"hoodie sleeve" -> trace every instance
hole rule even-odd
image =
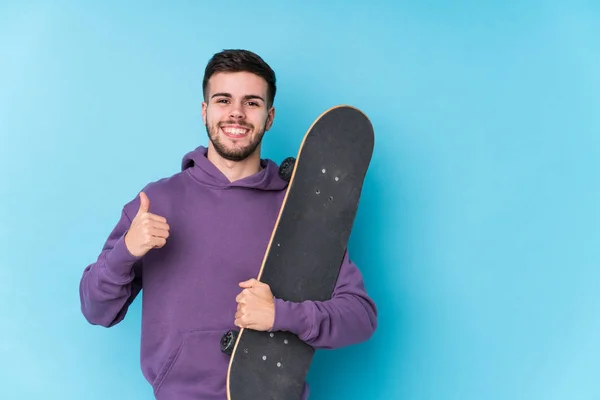
[[[272,331],[289,331],[299,336],[299,338],[315,348],[333,349],[355,344],[365,341],[371,337],[377,326],[377,309],[375,303],[366,293],[362,276],[359,270],[351,260],[346,252],[342,264],[337,282],[330,300],[324,301],[314,301],[290,302],[275,298],[275,319]]]
[[[128,250],[124,241],[125,234],[130,226],[131,221],[123,208],[120,219],[106,241],[96,261],[85,268],[80,283],[79,291],[82,312],[87,321],[94,325],[100,325],[106,327],[110,327],[122,321],[126,314],[129,306],[141,290],[141,258],[132,255]]]

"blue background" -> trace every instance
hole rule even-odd
[[[224,48],[248,48],[262,55],[277,72],[279,87],[275,125],[265,138],[264,155],[278,162],[295,153],[306,129],[323,110],[343,102],[362,108],[372,120],[376,131],[376,148],[349,249],[380,309],[380,326],[371,341],[341,350],[319,352],[309,377],[314,399],[489,399],[598,399],[600,358],[600,231],[598,173],[600,169],[600,3],[592,1],[448,2],[430,0],[415,2],[342,1],[264,2],[62,2],[20,1],[0,3],[0,359],[0,385],[3,399],[152,399],[152,394],[139,369],[140,301],[136,301],[125,321],[112,329],[89,326],[79,311],[78,283],[83,269],[96,258],[122,207],[145,183],[178,172],[182,154],[207,141],[201,121],[201,79],[208,57]]]

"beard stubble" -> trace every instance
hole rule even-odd
[[[207,123],[205,126],[208,138],[212,144],[217,154],[225,159],[236,162],[242,161],[253,154],[262,141],[265,131],[266,120],[256,133],[256,135],[249,145],[233,149],[227,148],[220,140],[219,131],[223,125],[238,125],[250,130],[254,130],[254,125],[248,123],[239,121],[228,121],[220,122],[210,126],[208,122],[208,114],[206,115]]]

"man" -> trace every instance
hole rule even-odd
[[[229,358],[219,347],[221,337],[228,329],[245,328],[263,331],[290,331],[315,348],[337,348],[358,343],[369,339],[377,325],[377,308],[366,293],[361,274],[346,252],[332,299],[327,301],[294,303],[273,297],[269,286],[256,280],[288,184],[278,176],[278,167],[273,161],[261,158],[261,143],[264,133],[271,128],[275,115],[276,78],[272,70],[257,54],[242,50],[227,50],[214,55],[206,67],[203,85],[202,117],[210,140],[207,147],[200,146],[183,157],[181,172],[149,184],[133,199],[124,206],[119,220],[107,239],[97,260],[85,268],[80,285],[81,308],[85,318],[92,324],[111,327],[123,320],[131,303],[143,288],[142,305],[141,370],[159,400],[224,399]],[[308,386],[304,386],[304,398],[308,398]]]

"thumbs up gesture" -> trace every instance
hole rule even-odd
[[[166,240],[169,236],[169,225],[164,217],[153,214],[149,212],[150,202],[145,193],[141,191],[140,196],[140,206],[138,211],[132,222],[130,227],[125,237],[125,244],[130,253],[135,256],[140,257],[144,255],[150,250],[154,248],[161,248],[166,244]]]

